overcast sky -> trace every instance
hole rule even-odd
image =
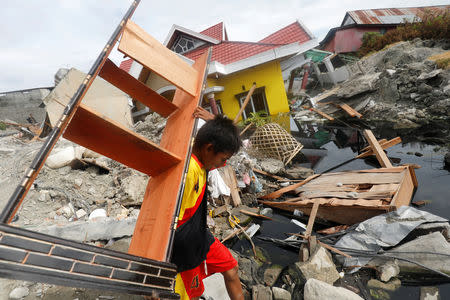
[[[53,76],[60,67],[75,67],[82,71],[87,72],[131,3],[131,0],[3,0],[0,13],[0,92],[40,87],[54,86]],[[200,31],[221,21],[225,23],[229,39],[237,41],[256,41],[298,19],[320,40],[324,37],[330,28],[339,26],[346,11],[373,8],[402,7],[449,4],[449,0],[366,0],[277,0],[225,0],[219,1],[192,0],[188,1],[172,0],[142,0],[133,16],[132,20],[157,39],[163,43],[172,25],[176,24],[196,31]],[[115,50],[111,56],[118,65],[122,59],[122,55]]]

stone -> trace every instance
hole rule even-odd
[[[328,299],[351,300],[362,300],[362,298],[353,292],[347,289],[340,287],[335,287],[330,284],[321,281],[313,278],[310,278],[306,283],[304,287],[304,300],[317,300]]]
[[[140,204],[142,203],[145,191],[147,185],[148,177],[138,174],[133,174],[130,176],[126,177],[121,180],[121,189],[124,195],[120,200],[122,204]]]
[[[439,289],[436,287],[421,287],[420,290],[420,300],[440,300]]]
[[[424,94],[426,94],[432,92],[433,88],[425,83],[421,83],[418,87],[418,92]]]
[[[401,285],[401,281],[399,279],[395,278],[391,280],[388,282],[384,283],[378,280],[372,278],[368,281],[367,285],[369,288],[378,289],[382,289],[388,291],[394,291],[398,289]]]
[[[203,295],[204,299],[224,300],[228,300],[230,299],[227,292],[224,280],[223,275],[219,273],[216,273],[202,280],[205,288]]]
[[[75,178],[74,181],[75,185],[78,185],[76,186],[81,187],[82,183],[83,185],[83,180],[80,178]]]
[[[9,299],[21,299],[29,295],[29,289],[26,287],[17,287],[11,291],[9,295]]]
[[[46,190],[42,190],[38,192],[40,193],[40,197],[39,195],[39,201],[43,202],[47,202],[51,201],[51,199],[50,192]]]
[[[96,221],[107,217],[107,214],[105,209],[99,208],[91,212],[91,214],[89,216],[89,220],[92,221]]]
[[[252,300],[272,300],[272,291],[269,287],[259,284],[258,285],[254,285],[252,288]]]
[[[312,278],[331,284],[340,278],[339,273],[338,273],[329,253],[325,248],[321,247],[317,247],[315,251],[307,262],[299,262],[295,263],[295,266],[305,280],[305,281]]]
[[[291,300],[291,293],[288,291],[282,288],[276,287],[272,287],[272,290],[273,300]]]
[[[445,273],[450,274],[450,259],[443,259],[444,256],[440,255],[423,253],[423,252],[440,253],[450,255],[450,245],[445,238],[440,232],[434,232],[423,236],[420,236],[411,241],[396,247],[385,252],[387,255],[391,254],[397,257],[412,260],[428,267]],[[397,261],[401,273],[412,273],[423,274],[432,273],[432,271],[423,268],[417,265],[400,260]],[[368,264],[373,265],[380,265],[385,262],[375,258]],[[399,253],[401,252],[412,252],[410,253]]]
[[[387,261],[387,262],[378,267],[377,269],[379,272],[379,276],[382,281],[385,282],[389,281],[391,278],[395,277],[399,274],[400,270],[400,269],[396,261]]]
[[[76,217],[79,219],[84,217],[88,214],[87,213],[85,210],[81,209],[80,209],[76,211]]]
[[[294,179],[304,179],[314,174],[314,171],[311,169],[298,166],[294,166],[294,167],[287,169],[286,170],[284,173],[285,176]]]
[[[278,278],[282,270],[282,267],[278,265],[272,265],[271,267],[267,268],[264,272],[264,283],[268,286],[273,286]]]
[[[262,170],[267,172],[271,174],[276,174],[281,173],[284,169],[284,163],[280,160],[272,158],[267,158],[260,161],[259,165]]]
[[[84,153],[85,148],[80,146],[74,147],[75,146],[71,146],[61,149],[56,149],[55,153],[52,154],[46,159],[45,164],[49,167],[53,169],[57,169],[62,167],[67,166],[71,163],[76,159],[81,159],[82,155],[83,151]]]
[[[424,80],[432,78],[438,75],[442,72],[442,69],[437,69],[430,72],[424,72],[420,74],[417,78],[417,80]]]
[[[398,100],[400,99],[400,95],[398,89],[397,83],[393,80],[389,78],[385,77],[384,77],[380,80],[379,87],[379,94],[382,101],[394,103]]]

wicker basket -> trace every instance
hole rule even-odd
[[[278,123],[268,123],[258,128],[250,138],[251,146],[250,152],[256,156],[274,158],[281,160],[286,166],[294,157],[304,146],[295,139],[284,129]]]

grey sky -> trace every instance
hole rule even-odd
[[[131,3],[130,0],[8,0],[2,2],[0,13],[0,92],[53,85],[53,76],[60,67],[75,67],[86,73]],[[162,43],[174,23],[196,31],[200,31],[221,21],[225,23],[230,40],[243,41],[256,41],[298,19],[304,23],[320,41],[329,29],[340,25],[346,11],[371,8],[404,7],[449,4],[449,0],[386,0],[368,1],[346,0],[261,0],[257,1],[243,0],[212,1],[214,0],[168,1],[142,0],[132,19]],[[112,57],[117,64],[121,61],[122,55],[114,50]]]

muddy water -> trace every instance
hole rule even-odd
[[[445,169],[443,159],[445,152],[439,146],[427,144],[423,142],[414,141],[414,135],[409,134],[406,136],[390,131],[388,136],[376,136],[380,138],[390,138],[400,135],[406,143],[397,145],[388,149],[388,157],[397,164],[407,163],[420,165],[422,167],[415,170],[419,185],[411,202],[426,200],[426,204],[419,209],[450,219],[450,171]],[[363,145],[363,140],[356,130],[345,127],[324,127],[311,124],[302,126],[298,132],[291,132],[305,146],[302,151],[304,157],[295,161],[297,165],[313,168],[316,173],[320,173],[354,157]],[[259,236],[264,236],[282,239],[287,237],[285,233],[294,232],[299,232],[299,227],[290,222],[292,215],[278,211],[273,215],[274,221],[262,221]],[[270,263],[285,266],[291,265],[298,260],[298,255],[295,250],[279,247],[270,242],[262,241],[255,238],[255,244],[263,249]],[[372,159],[361,160],[357,159],[337,168],[332,171],[338,171],[364,169],[378,168],[376,161]],[[420,287],[412,286],[403,286],[391,294],[391,299],[419,299]],[[439,285],[441,299],[450,299],[450,284]],[[246,247],[246,241],[240,241],[234,245],[234,250],[243,251]],[[304,219],[305,224],[308,219]]]

